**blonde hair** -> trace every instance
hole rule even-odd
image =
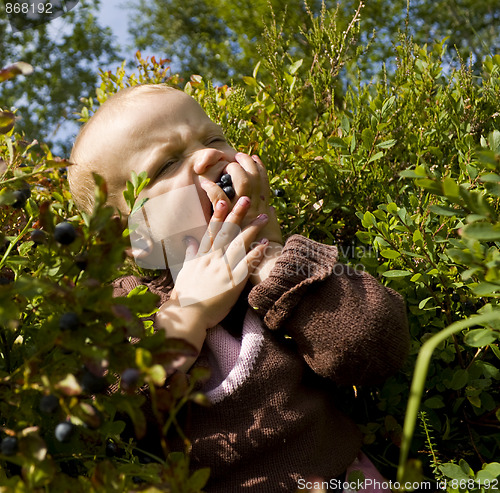
[[[94,114],[81,128],[75,140],[70,157],[71,164],[68,168],[68,184],[74,200],[79,209],[90,214],[93,210],[95,198],[94,197],[95,183],[92,173],[102,174],[102,160],[89,160],[88,155],[88,149],[92,144],[91,137],[92,131],[98,124],[105,125],[112,125],[115,120],[121,116],[123,109],[135,104],[138,96],[170,92],[179,90],[170,86],[159,84],[143,84],[129,87],[119,91],[107,99],[97,110]],[[119,210],[119,204],[122,200],[121,193],[108,195],[108,204],[115,206]]]

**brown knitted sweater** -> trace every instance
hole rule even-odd
[[[355,424],[337,410],[330,381],[340,385],[361,385],[380,382],[398,369],[407,355],[409,340],[404,303],[399,294],[381,285],[372,276],[354,271],[337,262],[337,249],[296,235],[288,240],[269,277],[249,291],[247,310],[242,327],[228,327],[228,319],[210,331],[196,365],[209,365],[213,375],[204,389],[212,402],[211,408],[192,408],[187,432],[192,442],[192,464],[194,468],[211,467],[211,477],[206,492],[294,492],[300,478],[334,478],[343,473],[359,452],[361,444],[360,434]],[[146,284],[165,301],[172,286],[128,276],[115,282],[115,295],[124,295],[139,283]]]

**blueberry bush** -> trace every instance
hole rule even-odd
[[[199,101],[211,118],[222,125],[230,142],[241,151],[258,153],[267,166],[276,209],[286,237],[295,232],[338,247],[343,261],[370,273],[402,294],[406,300],[412,342],[410,355],[403,370],[379,387],[342,389],[345,410],[355,418],[364,435],[365,451],[387,478],[402,481],[445,481],[449,493],[482,492],[498,490],[500,446],[500,308],[500,221],[500,55],[484,58],[480,76],[472,72],[469,62],[459,59],[461,69],[453,70],[442,60],[454,56],[444,41],[431,46],[417,46],[405,32],[394,40],[394,56],[371,81],[365,80],[356,63],[370,47],[360,45],[361,5],[347,27],[337,28],[334,12],[311,13],[311,28],[299,34],[310,53],[309,62],[295,58],[277,19],[271,16],[260,47],[260,63],[244,79],[245,87],[216,86],[194,74],[188,82],[171,73],[166,59],[137,57],[135,72],[122,66],[114,72],[103,72],[96,93],[83,98],[79,121],[86,121],[99,105],[120,88],[140,83],[164,83],[181,88]],[[189,472],[189,454],[169,453],[169,443],[163,441],[164,460],[136,447],[146,421],[141,405],[149,394],[161,431],[173,426],[183,436],[175,417],[183,405],[203,405],[205,397],[195,392],[193,384],[174,374],[165,387],[165,381],[191,349],[180,341],[166,341],[155,334],[149,317],[155,312],[155,296],[138,288],[126,298],[112,298],[111,280],[134,269],[125,259],[127,239],[106,204],[106,184],[96,175],[96,206],[91,216],[77,211],[68,191],[64,169],[71,164],[53,156],[47,148],[15,134],[15,114],[4,110],[0,115],[1,188],[0,193],[1,250],[0,255],[0,484],[14,491],[136,491],[201,491],[210,471]],[[133,176],[126,196],[130,207],[145,178]],[[22,69],[10,68],[1,73],[12,75]]]

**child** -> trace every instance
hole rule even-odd
[[[333,492],[348,468],[364,468],[365,475],[381,479],[361,451],[361,436],[355,424],[338,411],[331,385],[361,385],[380,382],[400,368],[409,348],[404,303],[396,292],[379,284],[373,277],[337,263],[337,249],[296,235],[283,242],[273,210],[268,205],[269,187],[264,166],[258,157],[235,152],[226,142],[221,130],[191,97],[180,91],[160,85],[147,85],[126,89],[111,97],[82,129],[73,149],[68,177],[75,200],[84,210],[91,211],[94,184],[91,172],[97,172],[107,180],[110,203],[124,216],[128,215],[122,193],[131,172],[146,171],[152,180],[140,194],[154,204],[144,216],[149,228],[158,233],[135,258],[139,259],[170,249],[172,259],[183,240],[185,261],[173,281],[168,269],[155,281],[129,276],[115,281],[115,295],[124,295],[139,284],[145,284],[162,299],[154,324],[168,336],[187,339],[199,351],[196,361],[185,362],[184,371],[199,365],[211,368],[211,377],[203,389],[213,405],[192,409],[187,433],[192,443],[191,462],[194,468],[210,466],[211,476],[206,492],[291,492],[306,487],[310,478],[322,478]],[[197,217],[180,232],[178,220],[170,237],[171,217]],[[221,187],[221,177],[228,175],[233,190]],[[200,213],[209,226],[199,227]],[[185,193],[189,200],[171,200]]]

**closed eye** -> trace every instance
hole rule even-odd
[[[160,177],[162,175],[177,162],[176,160],[172,159],[163,164],[159,169],[158,173],[156,174],[156,178]]]
[[[206,145],[209,146],[219,143],[226,143],[226,142],[225,138],[219,136],[217,137],[211,138]]]

